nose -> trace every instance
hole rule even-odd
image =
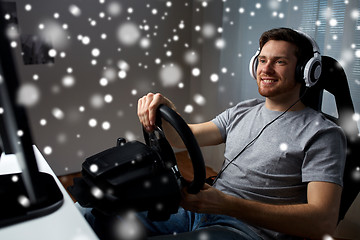
[[[259,63],[258,70],[258,74],[262,74],[261,73],[268,75],[273,73],[274,71],[273,65],[272,65],[271,61],[268,61],[264,62],[260,64]]]

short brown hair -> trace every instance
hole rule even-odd
[[[303,62],[308,61],[312,56],[313,58],[313,47],[311,42],[303,35],[290,28],[277,28],[266,31],[262,34],[259,40],[260,51],[262,48],[268,41],[273,40],[281,40],[289,42],[294,44],[297,48],[295,51],[295,54],[299,64],[299,61]]]

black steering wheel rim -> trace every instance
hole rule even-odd
[[[176,131],[182,140],[185,145],[190,157],[193,166],[194,178],[189,184],[187,188],[188,193],[194,194],[199,192],[203,187],[205,183],[206,173],[205,165],[203,157],[200,148],[196,139],[189,127],[182,117],[169,107],[165,105],[160,105],[157,110],[156,119],[156,127],[162,128],[161,120],[162,118],[168,122]],[[149,134],[144,131],[144,137],[147,144],[149,144]]]

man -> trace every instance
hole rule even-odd
[[[182,208],[166,222],[152,222],[140,214],[141,219],[151,235],[161,235],[158,239],[168,239],[175,233],[178,239],[192,239],[207,233],[210,239],[268,239],[321,238],[327,234],[332,234],[336,228],[342,188],[342,177],[345,160],[345,138],[341,129],[301,102],[303,83],[299,81],[297,65],[313,56],[312,46],[308,39],[297,32],[286,28],[268,30],[260,37],[260,52],[257,58],[256,78],[259,92],[266,100],[250,100],[240,103],[224,112],[211,121],[198,124],[188,124],[201,147],[226,143],[225,154],[225,161],[217,179],[213,186],[207,185],[197,194],[189,194],[184,190],[181,204]],[[150,93],[138,100],[138,115],[141,122],[148,132],[154,129],[156,109],[162,103],[175,110],[174,104],[168,99],[160,94]],[[180,139],[171,127],[165,122],[163,126],[168,140],[173,147],[184,147]]]

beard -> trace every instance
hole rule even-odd
[[[277,80],[272,84],[265,84],[260,80],[258,80],[258,91],[260,95],[264,97],[271,98],[279,96],[282,96],[290,94],[294,94],[294,91],[298,92],[299,87],[300,89],[301,84],[295,81],[285,81]]]

